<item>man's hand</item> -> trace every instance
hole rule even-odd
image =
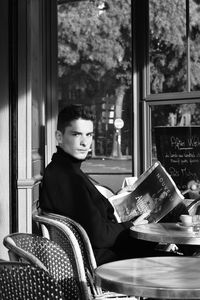
[[[149,221],[145,219],[148,215],[149,217],[149,215],[151,211],[150,210],[146,212],[141,215],[135,220],[134,219],[133,224],[134,226],[139,225],[147,224],[148,222]]]

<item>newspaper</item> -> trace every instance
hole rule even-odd
[[[146,218],[150,224],[152,222],[157,222],[161,219],[167,214],[177,205],[181,202],[184,198],[180,191],[171,177],[159,161],[157,161],[139,177],[131,187],[132,192],[124,192],[110,197],[109,200],[113,206],[115,211],[115,215],[118,222],[123,222],[135,219],[142,214],[146,212],[150,211],[150,214]]]

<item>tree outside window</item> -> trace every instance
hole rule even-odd
[[[68,104],[74,102],[92,106],[96,114],[95,133],[95,141],[92,151],[92,156],[103,156],[121,158],[131,156],[131,105],[132,97],[131,93],[132,75],[131,13],[131,0],[118,0],[100,1],[98,0],[88,1],[77,1],[58,4],[58,72],[59,94],[59,109]],[[121,119],[125,125],[121,128],[115,128],[115,119]]]

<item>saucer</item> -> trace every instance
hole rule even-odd
[[[193,224],[188,226],[183,225],[181,222],[178,222],[177,225],[178,226],[182,229],[185,230],[193,230],[193,226],[195,226]]]

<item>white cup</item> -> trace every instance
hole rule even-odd
[[[183,226],[192,226],[193,222],[192,216],[188,215],[184,215],[184,214],[180,216],[180,220],[181,220]]]

